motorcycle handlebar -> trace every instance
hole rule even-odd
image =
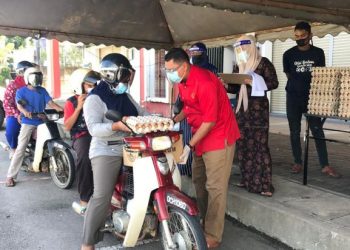
[[[46,114],[43,112],[33,112],[32,114],[31,112],[31,117],[34,118],[41,119],[46,118]]]
[[[64,112],[62,111],[57,111],[52,109],[48,109],[43,112],[32,112],[31,114],[31,118],[39,119],[44,120],[52,120],[50,119],[51,115],[53,115],[58,114],[60,119],[61,118],[64,116]]]

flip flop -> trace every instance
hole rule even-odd
[[[263,196],[268,197],[272,197],[273,193],[271,192],[261,192],[260,194]]]
[[[245,188],[246,187],[245,184],[241,183],[238,183],[234,185],[241,188]]]

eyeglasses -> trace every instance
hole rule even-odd
[[[183,64],[182,62],[181,64],[176,67],[177,68],[172,69],[168,69],[164,68],[164,71],[167,73],[171,73],[177,71]]]

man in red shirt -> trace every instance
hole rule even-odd
[[[185,153],[189,148],[195,152],[192,168],[193,173],[192,178],[196,189],[197,201],[201,216],[204,220],[204,226],[207,243],[209,248],[217,247],[221,243],[223,233],[226,205],[226,200],[229,178],[233,160],[235,143],[239,136],[239,131],[235,116],[233,112],[225,90],[221,82],[214,74],[209,71],[190,64],[188,55],[182,48],[172,48],[165,56],[165,71],[170,82],[175,83],[180,83],[179,88],[180,97],[184,104],[182,111],[174,118],[176,123],[186,118],[192,129],[193,136],[188,145],[184,149]]]

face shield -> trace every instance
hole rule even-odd
[[[115,85],[121,82],[131,85],[134,78],[134,70],[124,67],[119,67],[117,68],[101,68],[100,72],[105,81],[111,84]]]
[[[202,48],[196,46],[189,48],[190,63],[196,65],[200,65],[205,61],[206,57],[206,50]]]
[[[243,49],[244,44],[245,45],[249,45],[252,43],[251,40],[242,40],[237,42],[233,45],[236,59],[236,61],[238,65],[240,64],[247,63],[248,61],[249,55],[246,50]]]
[[[43,74],[40,72],[35,72],[31,73],[28,77],[28,84],[29,84],[34,87],[42,86],[43,78]]]

